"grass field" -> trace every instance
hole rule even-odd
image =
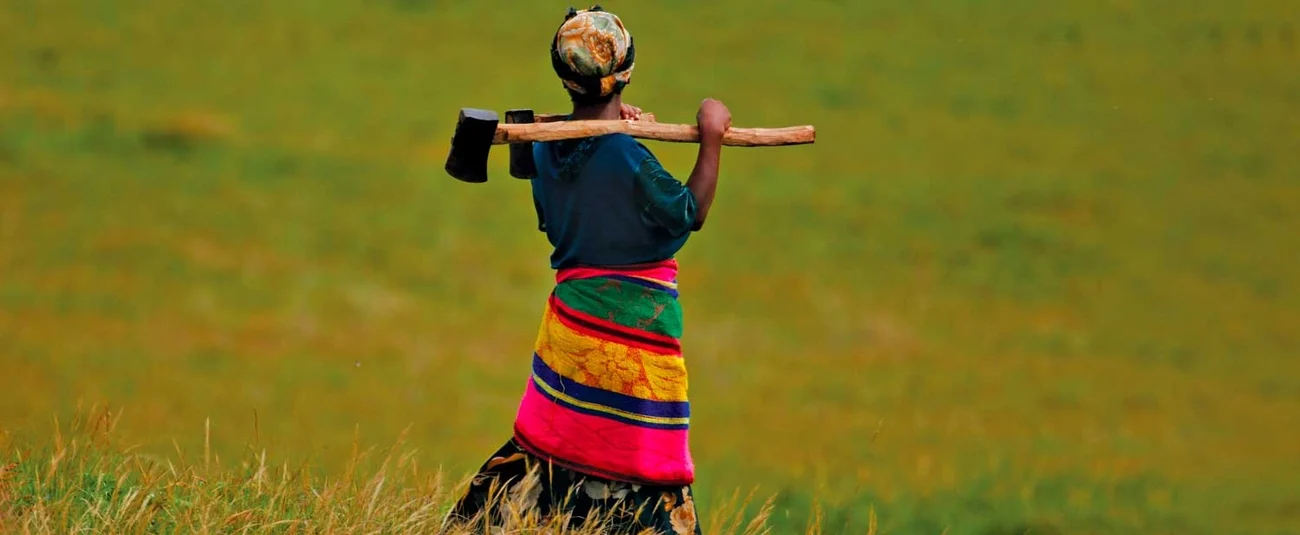
[[[819,141],[810,147],[727,150],[711,223],[680,254],[699,502],[706,516],[737,491],[776,496],[769,522],[777,534],[804,529],[818,503],[825,533],[867,533],[873,510],[879,533],[979,534],[1031,533],[1300,533],[1300,190],[1300,16],[1290,1],[931,1],[887,2],[730,0],[704,3],[608,1],[636,37],[639,65],[625,98],[669,122],[690,122],[701,97],[727,102],[738,126],[816,125]],[[384,447],[402,434],[423,470],[466,476],[509,435],[544,297],[553,282],[525,183],[508,177],[506,150],[496,151],[487,185],[458,184],[440,168],[459,107],[562,111],[568,103],[546,60],[547,41],[569,3],[408,0],[148,1],[5,0],[0,6],[0,448],[30,483],[53,456],[56,417],[66,426],[80,403],[121,410],[113,451],[193,461],[206,448],[227,461],[265,450],[270,465],[301,466],[322,478],[342,478],[356,443]],[[692,146],[650,145],[683,178],[692,166]]]

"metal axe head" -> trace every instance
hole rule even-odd
[[[531,179],[537,174],[533,157],[533,142],[514,142],[510,144],[510,175],[519,179]],[[530,109],[507,110],[505,117],[508,124],[532,123],[536,121],[535,113]]]
[[[472,183],[482,183],[487,181],[487,165],[489,152],[494,139],[499,120],[496,113],[488,110],[462,108],[460,112],[451,143],[450,151],[445,166],[447,173],[459,180]]]
[[[494,143],[499,120],[498,114],[489,110],[463,108],[460,112],[445,167],[448,174],[461,181],[473,183],[487,182],[487,165],[491,147]],[[516,178],[529,179],[535,175],[531,142],[510,143],[510,174]],[[534,111],[527,109],[509,110],[506,114],[506,123],[530,123],[535,121]]]

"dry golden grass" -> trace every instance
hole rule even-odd
[[[207,433],[203,452],[189,453],[176,446],[174,455],[152,456],[120,443],[114,432],[122,414],[93,409],[80,414],[65,431],[58,423],[49,447],[34,451],[15,444],[4,444],[12,461],[0,468],[0,527],[7,533],[40,534],[87,533],[442,533],[448,535],[487,533],[577,535],[607,533],[597,517],[578,527],[567,526],[565,517],[540,518],[521,504],[527,492],[494,493],[504,518],[499,526],[488,526],[479,519],[463,524],[448,523],[446,513],[468,480],[454,481],[441,471],[421,469],[412,450],[406,448],[404,434],[388,449],[361,449],[356,442],[346,469],[337,477],[322,477],[307,468],[269,462],[265,450],[249,449],[241,461],[226,463],[207,446],[212,437]],[[775,497],[770,497],[752,514],[747,514],[756,494],[736,492],[704,515],[702,527],[707,535],[768,533]],[[822,533],[821,508],[815,505],[814,520],[806,533]],[[876,531],[874,510],[871,514],[870,534]]]

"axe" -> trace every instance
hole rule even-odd
[[[507,110],[505,124],[501,124],[496,113],[489,110],[464,108],[460,111],[445,169],[453,177],[464,182],[482,183],[487,181],[487,165],[491,145],[510,144],[510,175],[520,179],[529,179],[536,175],[532,154],[532,142],[563,140],[619,133],[630,135],[635,138],[683,143],[698,143],[700,137],[696,125],[658,123],[650,121],[622,120],[581,120],[567,121],[563,115],[537,114],[528,109]],[[723,146],[755,147],[812,144],[815,140],[815,129],[809,125],[782,128],[732,128],[723,135]]]

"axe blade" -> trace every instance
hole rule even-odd
[[[450,150],[445,166],[446,172],[453,177],[464,182],[475,183],[487,182],[487,167],[489,154],[499,122],[498,116],[494,111],[470,108],[461,108],[456,128],[452,137]]]
[[[510,175],[519,179],[530,179],[537,175],[533,155],[533,142],[516,142],[509,145],[510,157]],[[517,124],[532,123],[536,121],[534,111],[530,109],[516,109],[505,112],[505,123],[510,124]]]

